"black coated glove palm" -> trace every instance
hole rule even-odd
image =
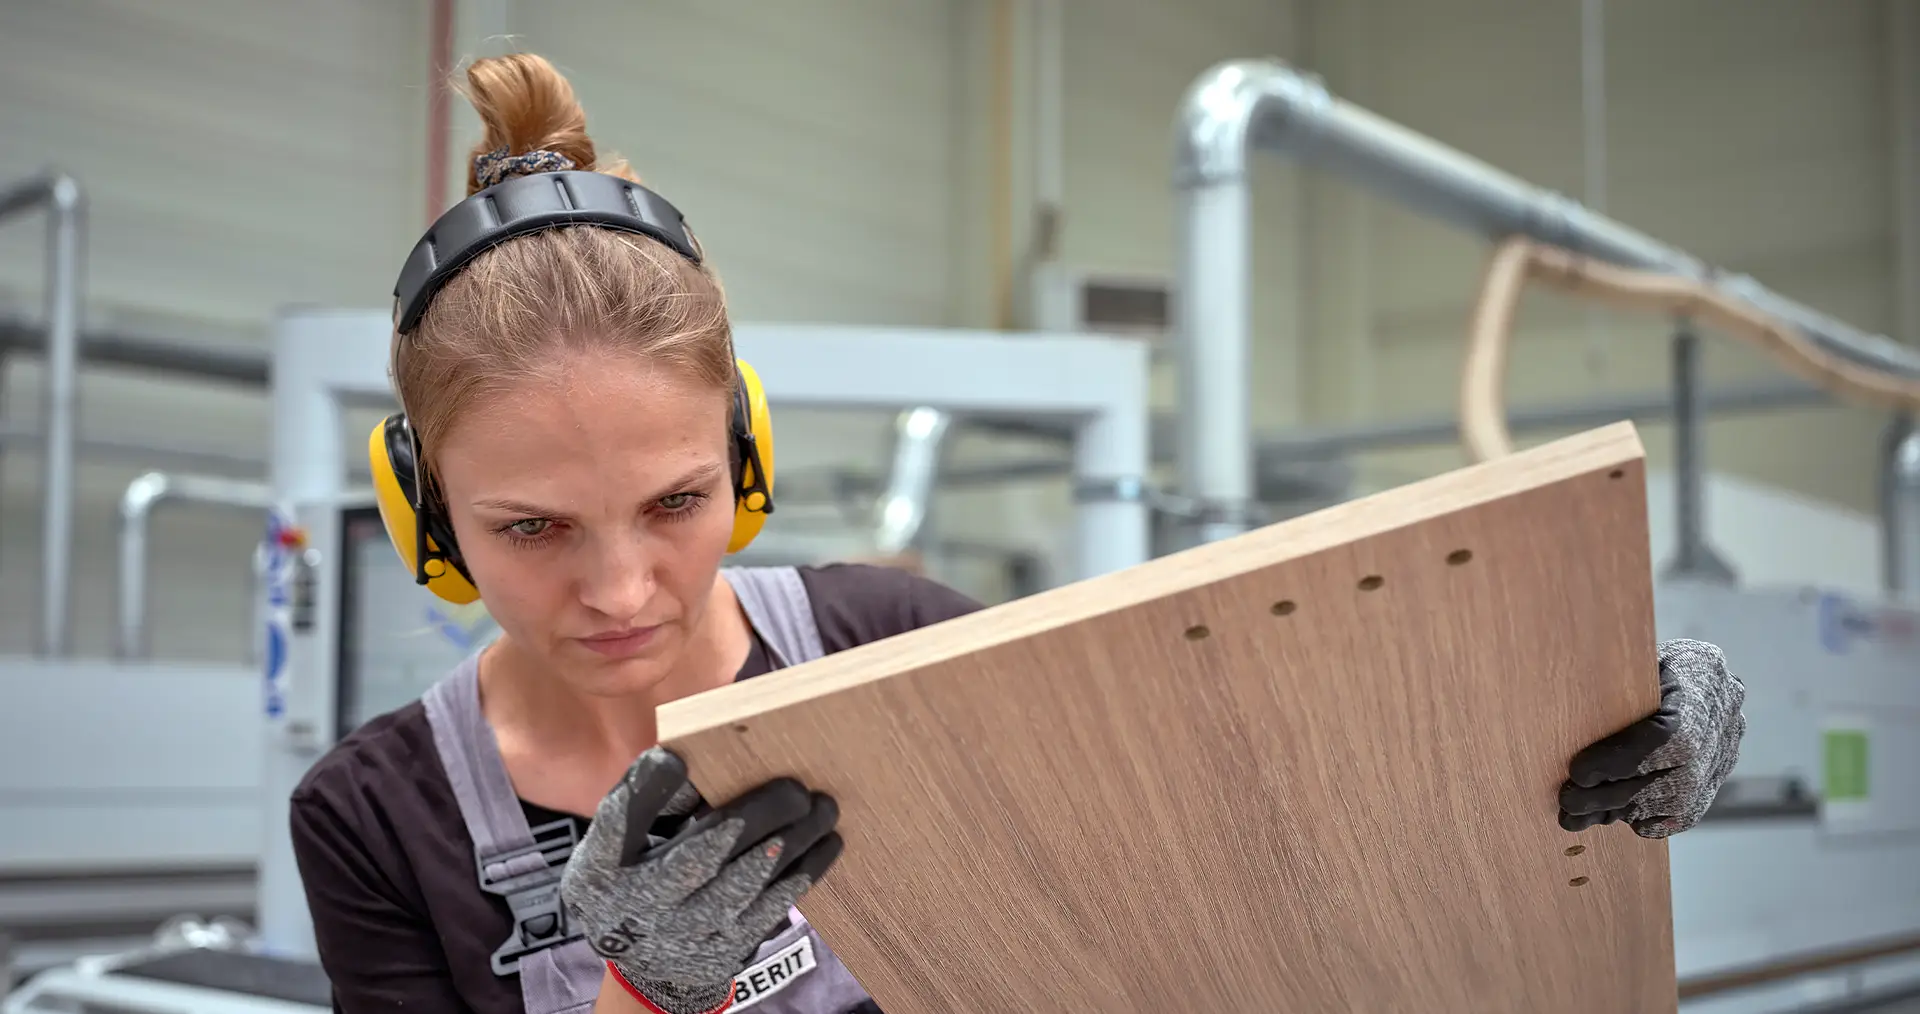
[[[1642,838],[1659,839],[1691,828],[1706,811],[1736,763],[1745,728],[1743,683],[1727,670],[1722,651],[1710,643],[1680,639],[1658,645],[1663,703],[1652,715],[1582,750],[1569,764],[1570,779],[1560,791],[1560,825],[1571,832],[1624,819]]]
[[[732,994],[734,978],[797,901],[837,859],[843,844],[833,828],[838,816],[834,801],[787,778],[770,782],[705,815],[685,822],[669,840],[650,833],[662,818],[691,814],[698,800],[681,759],[658,746],[644,753],[602,802],[589,829],[565,869],[560,889],[570,917],[597,954],[608,960],[633,989],[667,1014],[698,1014],[720,1008]]]

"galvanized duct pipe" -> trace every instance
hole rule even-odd
[[[42,557],[41,618],[37,652],[44,657],[62,657],[71,650],[72,561],[78,403],[79,325],[81,298],[83,192],[75,180],[55,171],[0,192],[0,220],[43,206],[49,211],[44,325],[46,357],[42,397]]]
[[[150,524],[153,511],[164,502],[184,502],[264,511],[272,505],[271,489],[268,484],[210,477],[147,472],[132,481],[123,494],[119,510],[119,594],[116,633],[116,655],[123,659],[145,658],[149,648],[148,611],[148,565],[150,558]]]
[[[1883,540],[1883,580],[1886,591],[1897,597],[1920,598],[1920,427],[1910,415],[1896,417],[1888,431],[1883,450],[1880,488]]]
[[[883,556],[895,555],[920,546],[934,490],[939,480],[943,446],[953,420],[949,413],[931,408],[919,407],[900,412],[896,418],[893,460],[886,487],[875,506],[875,552]]]
[[[268,383],[269,359],[265,349],[213,347],[174,342],[113,331],[89,330],[79,333],[80,358],[89,363],[127,367],[146,372],[164,372],[192,378],[227,381],[264,389]],[[42,352],[46,343],[43,329],[33,323],[9,317],[0,317],[0,351]]]
[[[1183,384],[1179,447],[1182,493],[1207,512],[1201,538],[1225,537],[1246,529],[1253,488],[1253,450],[1246,376],[1250,340],[1248,160],[1255,148],[1298,159],[1369,187],[1383,196],[1477,234],[1497,238],[1520,235],[1625,267],[1665,272],[1702,282],[1802,331],[1814,345],[1851,363],[1897,377],[1920,380],[1920,352],[1851,326],[1773,292],[1750,278],[1728,273],[1584,207],[1332,96],[1320,80],[1277,61],[1245,60],[1219,64],[1199,76],[1184,96],[1178,117],[1175,181],[1181,201],[1182,234],[1176,290],[1176,341]]]
[[[1890,174],[1894,243],[1892,283],[1895,332],[1909,343],[1920,342],[1920,10],[1905,2],[1886,5],[1885,37],[1890,147]],[[1882,531],[1882,581],[1890,596],[1920,598],[1920,426],[1909,412],[1892,417],[1881,450],[1879,485]]]

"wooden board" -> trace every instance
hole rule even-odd
[[[1642,444],[1625,422],[678,702],[660,710],[662,739],[683,756],[708,799],[722,800],[776,775],[793,775],[839,799],[847,853],[801,907],[888,1014],[1032,1010],[1646,1014],[1677,1009],[1666,846],[1615,825],[1570,835],[1556,825],[1556,792],[1576,749],[1655,709],[1658,691]]]

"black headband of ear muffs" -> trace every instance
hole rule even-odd
[[[660,241],[697,265],[702,261],[700,248],[680,213],[671,203],[641,185],[608,174],[585,171],[558,171],[516,177],[477,192],[447,210],[419,240],[402,269],[394,293],[397,303],[396,329],[403,334],[413,331],[434,295],[447,280],[484,251],[522,234],[575,225],[590,225],[641,234]]]

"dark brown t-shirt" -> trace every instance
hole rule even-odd
[[[399,1011],[522,1014],[519,978],[495,976],[489,959],[512,930],[506,901],[479,889],[473,847],[435,747],[424,707],[417,701],[361,725],[318,761],[292,795],[292,841],[312,915],[322,963],[334,987],[334,1009],[347,1012]],[[826,652],[832,653],[936,623],[981,608],[965,595],[902,571],[861,564],[800,568]],[[737,679],[752,678],[773,669],[767,648],[757,635]],[[586,816],[562,814],[522,802],[532,826],[570,817],[585,831]]]

